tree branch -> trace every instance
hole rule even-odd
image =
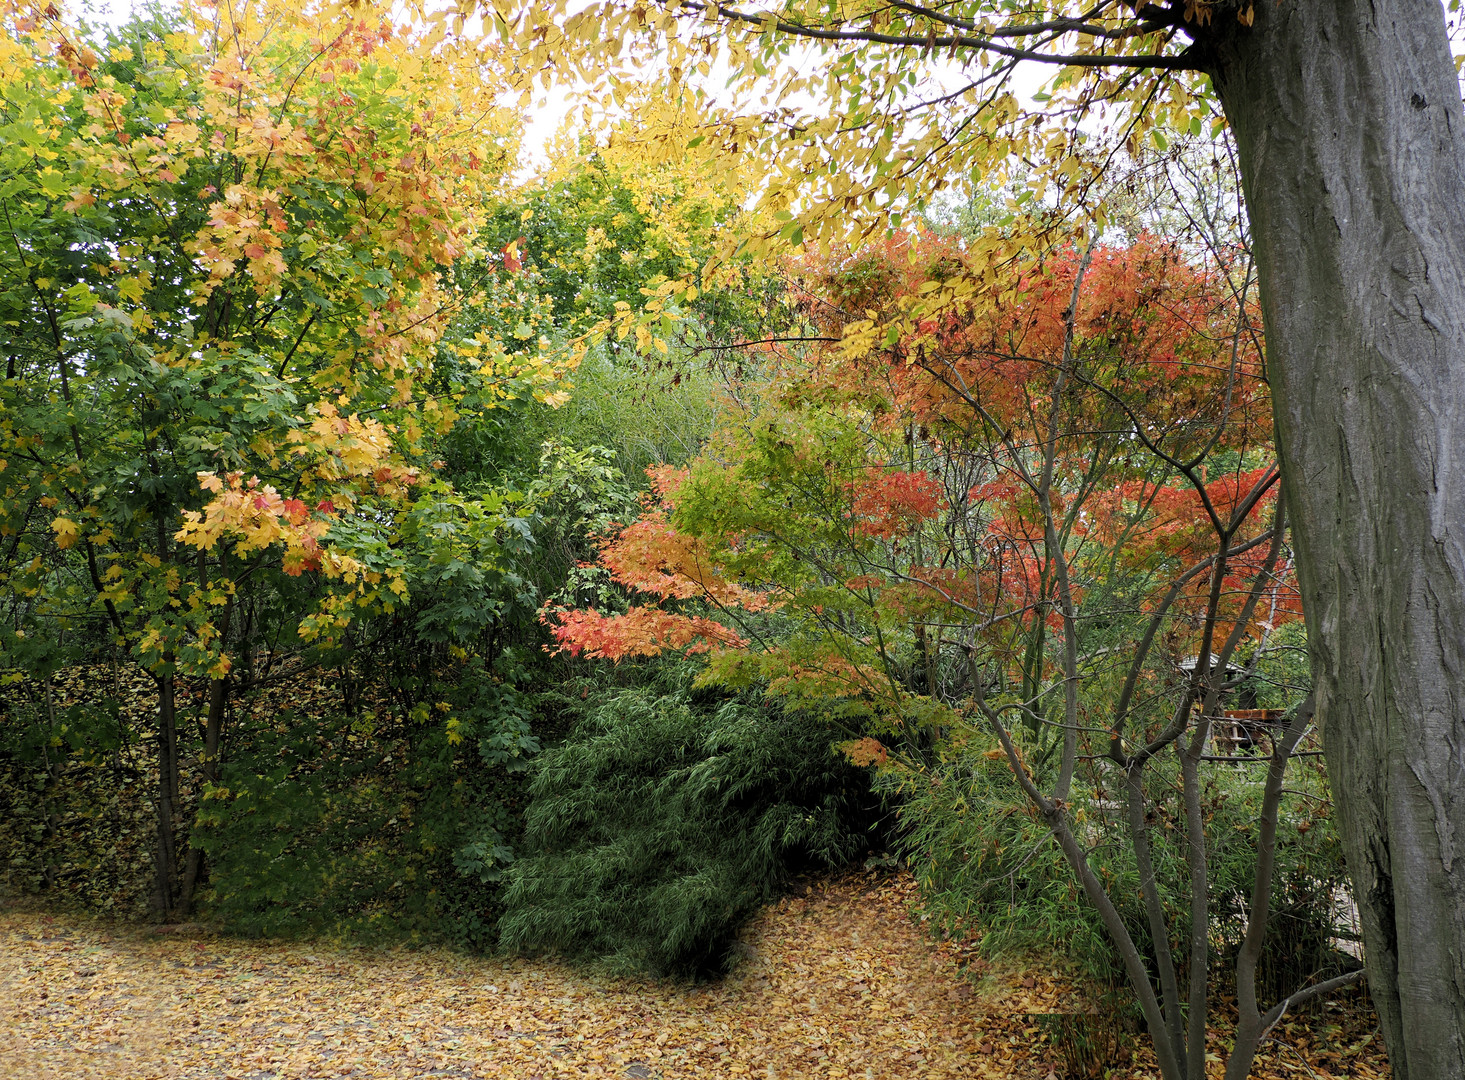
[[[1183,56],[1159,54],[1117,55],[1070,53],[1050,53],[1004,45],[990,37],[971,33],[914,36],[888,33],[874,30],[849,30],[807,26],[768,14],[761,14],[722,7],[713,8],[716,17],[770,29],[795,37],[834,42],[862,42],[928,50],[943,49],[951,50],[966,49],[993,53],[1016,60],[1024,60],[1064,67],[1153,69],[1173,71],[1198,71],[1200,67]],[[684,4],[685,9],[706,13],[708,5],[698,2]]]

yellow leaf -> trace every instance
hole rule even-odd
[[[51,527],[56,534],[57,546],[63,549],[71,548],[79,536],[79,526],[73,521],[63,517],[56,517],[51,523]]]
[[[128,277],[120,280],[117,284],[117,290],[119,297],[123,300],[135,303],[141,303],[143,299],[143,287],[141,281],[135,277]]]

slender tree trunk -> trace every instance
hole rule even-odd
[[[200,761],[200,796],[205,786],[218,783],[223,727],[229,699],[229,675],[210,681],[208,708],[205,724],[203,752]],[[181,915],[186,918],[190,914],[195,891],[202,875],[204,851],[193,843],[190,835],[190,844],[181,887],[179,907]],[[235,595],[231,594],[225,603],[218,627],[220,642],[227,647]],[[246,637],[243,647],[246,654],[252,649]]]
[[[1465,1075],[1465,163],[1461,99],[1438,0],[1281,0],[1255,4],[1255,24],[1248,30],[1227,19],[1204,56],[1238,142],[1260,280],[1276,426],[1307,617],[1317,705],[1342,834],[1363,922],[1368,973],[1396,1076],[1403,1080],[1457,1080]]]
[[[1274,740],[1264,790],[1263,807],[1260,815],[1257,858],[1250,909],[1245,935],[1236,961],[1236,992],[1238,1017],[1233,1048],[1226,1067],[1226,1080],[1246,1080],[1267,1028],[1267,1021],[1260,1009],[1256,993],[1256,973],[1269,926],[1271,895],[1275,871],[1276,837],[1286,771],[1292,755],[1313,717],[1312,702],[1303,703],[1285,732]]]
[[[176,876],[176,858],[174,809],[177,797],[176,744],[176,683],[172,673],[155,677],[159,701],[157,819],[157,846],[155,864],[156,874],[154,904],[158,914],[165,920],[172,917],[174,910],[173,882]]]
[[[1199,759],[1209,739],[1210,719],[1203,714],[1190,734],[1190,745],[1184,748],[1184,739],[1176,743],[1181,773],[1186,835],[1186,859],[1189,875],[1191,913],[1188,944],[1189,976],[1186,1046],[1187,1057],[1186,1074],[1191,1080],[1205,1080],[1206,1035],[1209,1012],[1208,984],[1210,971],[1209,863],[1199,776]]]
[[[1144,773],[1148,763],[1148,759],[1131,763],[1126,772],[1126,788],[1129,837],[1135,856],[1145,910],[1152,941],[1160,991],[1160,1002],[1166,1025],[1163,1031],[1150,1031],[1153,1040],[1168,1039],[1174,1060],[1188,1062],[1184,1016],[1180,1003],[1179,986],[1170,943],[1170,931],[1159,892],[1153,859],[1150,829],[1145,817]]]
[[[229,681],[227,677],[210,681],[210,694],[204,736],[204,746],[199,768],[203,785],[211,785],[217,782],[223,724],[228,702]],[[179,913],[186,918],[190,913],[196,889],[202,877],[204,851],[190,841],[179,901]]]

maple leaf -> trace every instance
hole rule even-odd
[[[884,765],[889,759],[888,750],[877,740],[869,736],[860,739],[839,744],[839,748],[853,764],[863,767],[871,765]]]
[[[57,546],[63,549],[67,549],[74,545],[79,535],[79,528],[77,523],[67,518],[58,516],[52,520],[51,527],[56,535]]]

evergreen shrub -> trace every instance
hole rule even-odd
[[[708,707],[641,689],[620,692],[592,711],[564,744],[540,755],[533,769],[522,856],[508,871],[501,928],[502,944],[518,951],[551,951],[627,973],[690,976],[715,974],[728,968],[735,936],[742,923],[801,870],[839,866],[869,847],[879,808],[865,772],[835,753],[826,727],[778,709],[735,700]]]

